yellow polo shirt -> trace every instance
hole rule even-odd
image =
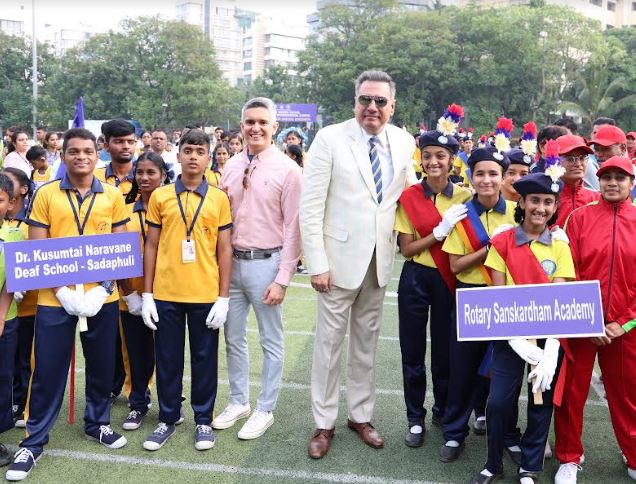
[[[216,301],[219,291],[219,273],[216,250],[219,231],[231,229],[232,225],[230,206],[227,194],[218,188],[210,186],[205,178],[195,191],[188,191],[178,177],[175,184],[161,187],[154,191],[150,198],[146,220],[147,225],[161,228],[156,263],[153,291],[155,299],[164,301],[188,303],[212,303]],[[200,209],[189,240],[194,241],[196,263],[186,263],[182,262],[182,245],[186,238],[186,231],[191,225],[195,214],[200,204]],[[188,226],[183,220],[177,198],[179,196]]]
[[[474,199],[476,203],[478,213],[480,213],[479,217],[488,235],[491,236],[495,229],[501,225],[506,224],[515,224],[514,219],[514,211],[516,203],[504,200],[501,195],[496,205],[492,209],[487,210],[480,204],[475,194]],[[449,254],[463,256],[472,252],[464,244],[458,232],[457,228],[454,228],[445,241],[442,249]],[[486,283],[477,264],[456,275],[458,281],[468,284],[486,284]]]
[[[517,245],[528,244],[529,242],[530,249],[540,263],[550,281],[555,278],[576,279],[575,271],[569,245],[562,241],[558,240],[553,240],[549,230],[546,228],[536,241],[531,241],[520,226],[515,229],[515,241]],[[506,285],[516,285],[504,261],[495,248],[491,247],[484,265],[498,271],[506,274]]]
[[[91,188],[83,198],[72,186],[66,174],[63,179],[55,180],[39,188],[34,195],[27,223],[34,226],[48,229],[49,238],[80,236],[71,204],[75,207],[81,225],[85,223],[84,230],[84,235],[99,235],[112,233],[112,228],[127,224],[128,220],[123,197],[118,189],[93,177]],[[62,307],[52,289],[41,289],[38,296],[38,305],[47,306]],[[106,303],[115,302],[120,298],[116,287],[114,291],[107,299]],[[84,284],[85,292],[97,286],[99,282]],[[87,213],[94,196],[94,203],[87,219]]]
[[[464,180],[464,182],[467,187],[471,187],[471,185],[468,174],[467,173],[467,165],[458,154],[453,162],[453,166],[460,169],[460,176],[462,176]]]
[[[100,181],[118,188],[122,195],[125,197],[129,194],[132,188],[134,177],[134,166],[126,176],[121,180],[117,178],[112,169],[111,162],[104,167],[96,168],[93,175]]]
[[[35,315],[38,295],[38,290],[30,290],[25,293],[22,301],[18,305],[18,317],[31,317]],[[28,240],[28,226],[26,222],[26,212],[23,208],[16,216],[14,219],[6,220],[5,223],[10,227],[19,228],[23,234],[24,240]]]
[[[425,179],[421,182],[424,188],[424,195],[428,198],[432,198],[437,209],[442,214],[453,205],[458,204],[463,204],[472,198],[471,191],[454,184],[449,181],[443,191],[437,195],[432,192]],[[398,204],[394,229],[401,233],[414,236],[415,241],[422,238],[417,232],[407,215],[406,211],[402,205]],[[412,258],[408,259],[428,267],[437,268],[428,248],[424,250]]]
[[[220,183],[221,175],[219,172],[214,171],[210,168],[206,170],[204,176],[209,185],[214,187],[218,187]]]

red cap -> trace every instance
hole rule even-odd
[[[557,140],[559,144],[559,155],[563,155],[571,152],[577,149],[581,149],[588,154],[592,154],[593,150],[588,146],[584,138],[580,136],[569,134],[571,135],[566,135],[560,136]]]
[[[631,176],[634,176],[634,166],[628,157],[620,156],[613,156],[603,163],[599,169],[596,174],[599,179],[602,174],[610,169],[615,168],[620,170]]]
[[[598,130],[591,141],[588,143],[592,144],[596,144],[607,147],[616,144],[626,144],[626,138],[625,134],[621,129],[616,126],[610,125],[602,125]]]
[[[626,138],[630,138],[629,137],[636,139],[636,132],[632,131],[631,131],[626,134]]]

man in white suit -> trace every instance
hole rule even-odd
[[[408,172],[412,170],[413,139],[407,132],[387,123],[393,114],[395,106],[395,84],[387,73],[379,71],[366,71],[359,76],[355,85],[355,118],[319,131],[309,151],[304,170],[302,195],[300,207],[300,224],[306,266],[311,276],[312,287],[318,292],[318,309],[311,381],[312,409],[317,428],[309,444],[308,454],[313,458],[321,458],[329,451],[337,417],[342,344],[349,325],[348,369],[347,373],[348,425],[369,446],[380,449],[384,442],[371,423],[375,399],[375,353],[382,320],[383,301],[386,287],[391,278],[395,249],[394,225],[397,201],[405,186]]]

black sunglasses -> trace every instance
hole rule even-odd
[[[370,106],[371,102],[375,102],[376,106],[380,108],[385,107],[388,103],[388,99],[384,97],[380,96],[359,95],[357,99],[359,103],[363,106]]]

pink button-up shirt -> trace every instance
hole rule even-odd
[[[282,246],[280,267],[274,282],[288,286],[295,272],[301,248],[299,221],[299,207],[301,191],[301,173],[297,164],[273,146],[255,156],[250,163],[247,148],[228,161],[221,179],[221,187],[227,191],[230,201],[233,222],[232,235],[232,245],[234,249],[243,250],[270,249]],[[243,182],[247,168],[249,187],[244,189]]]

